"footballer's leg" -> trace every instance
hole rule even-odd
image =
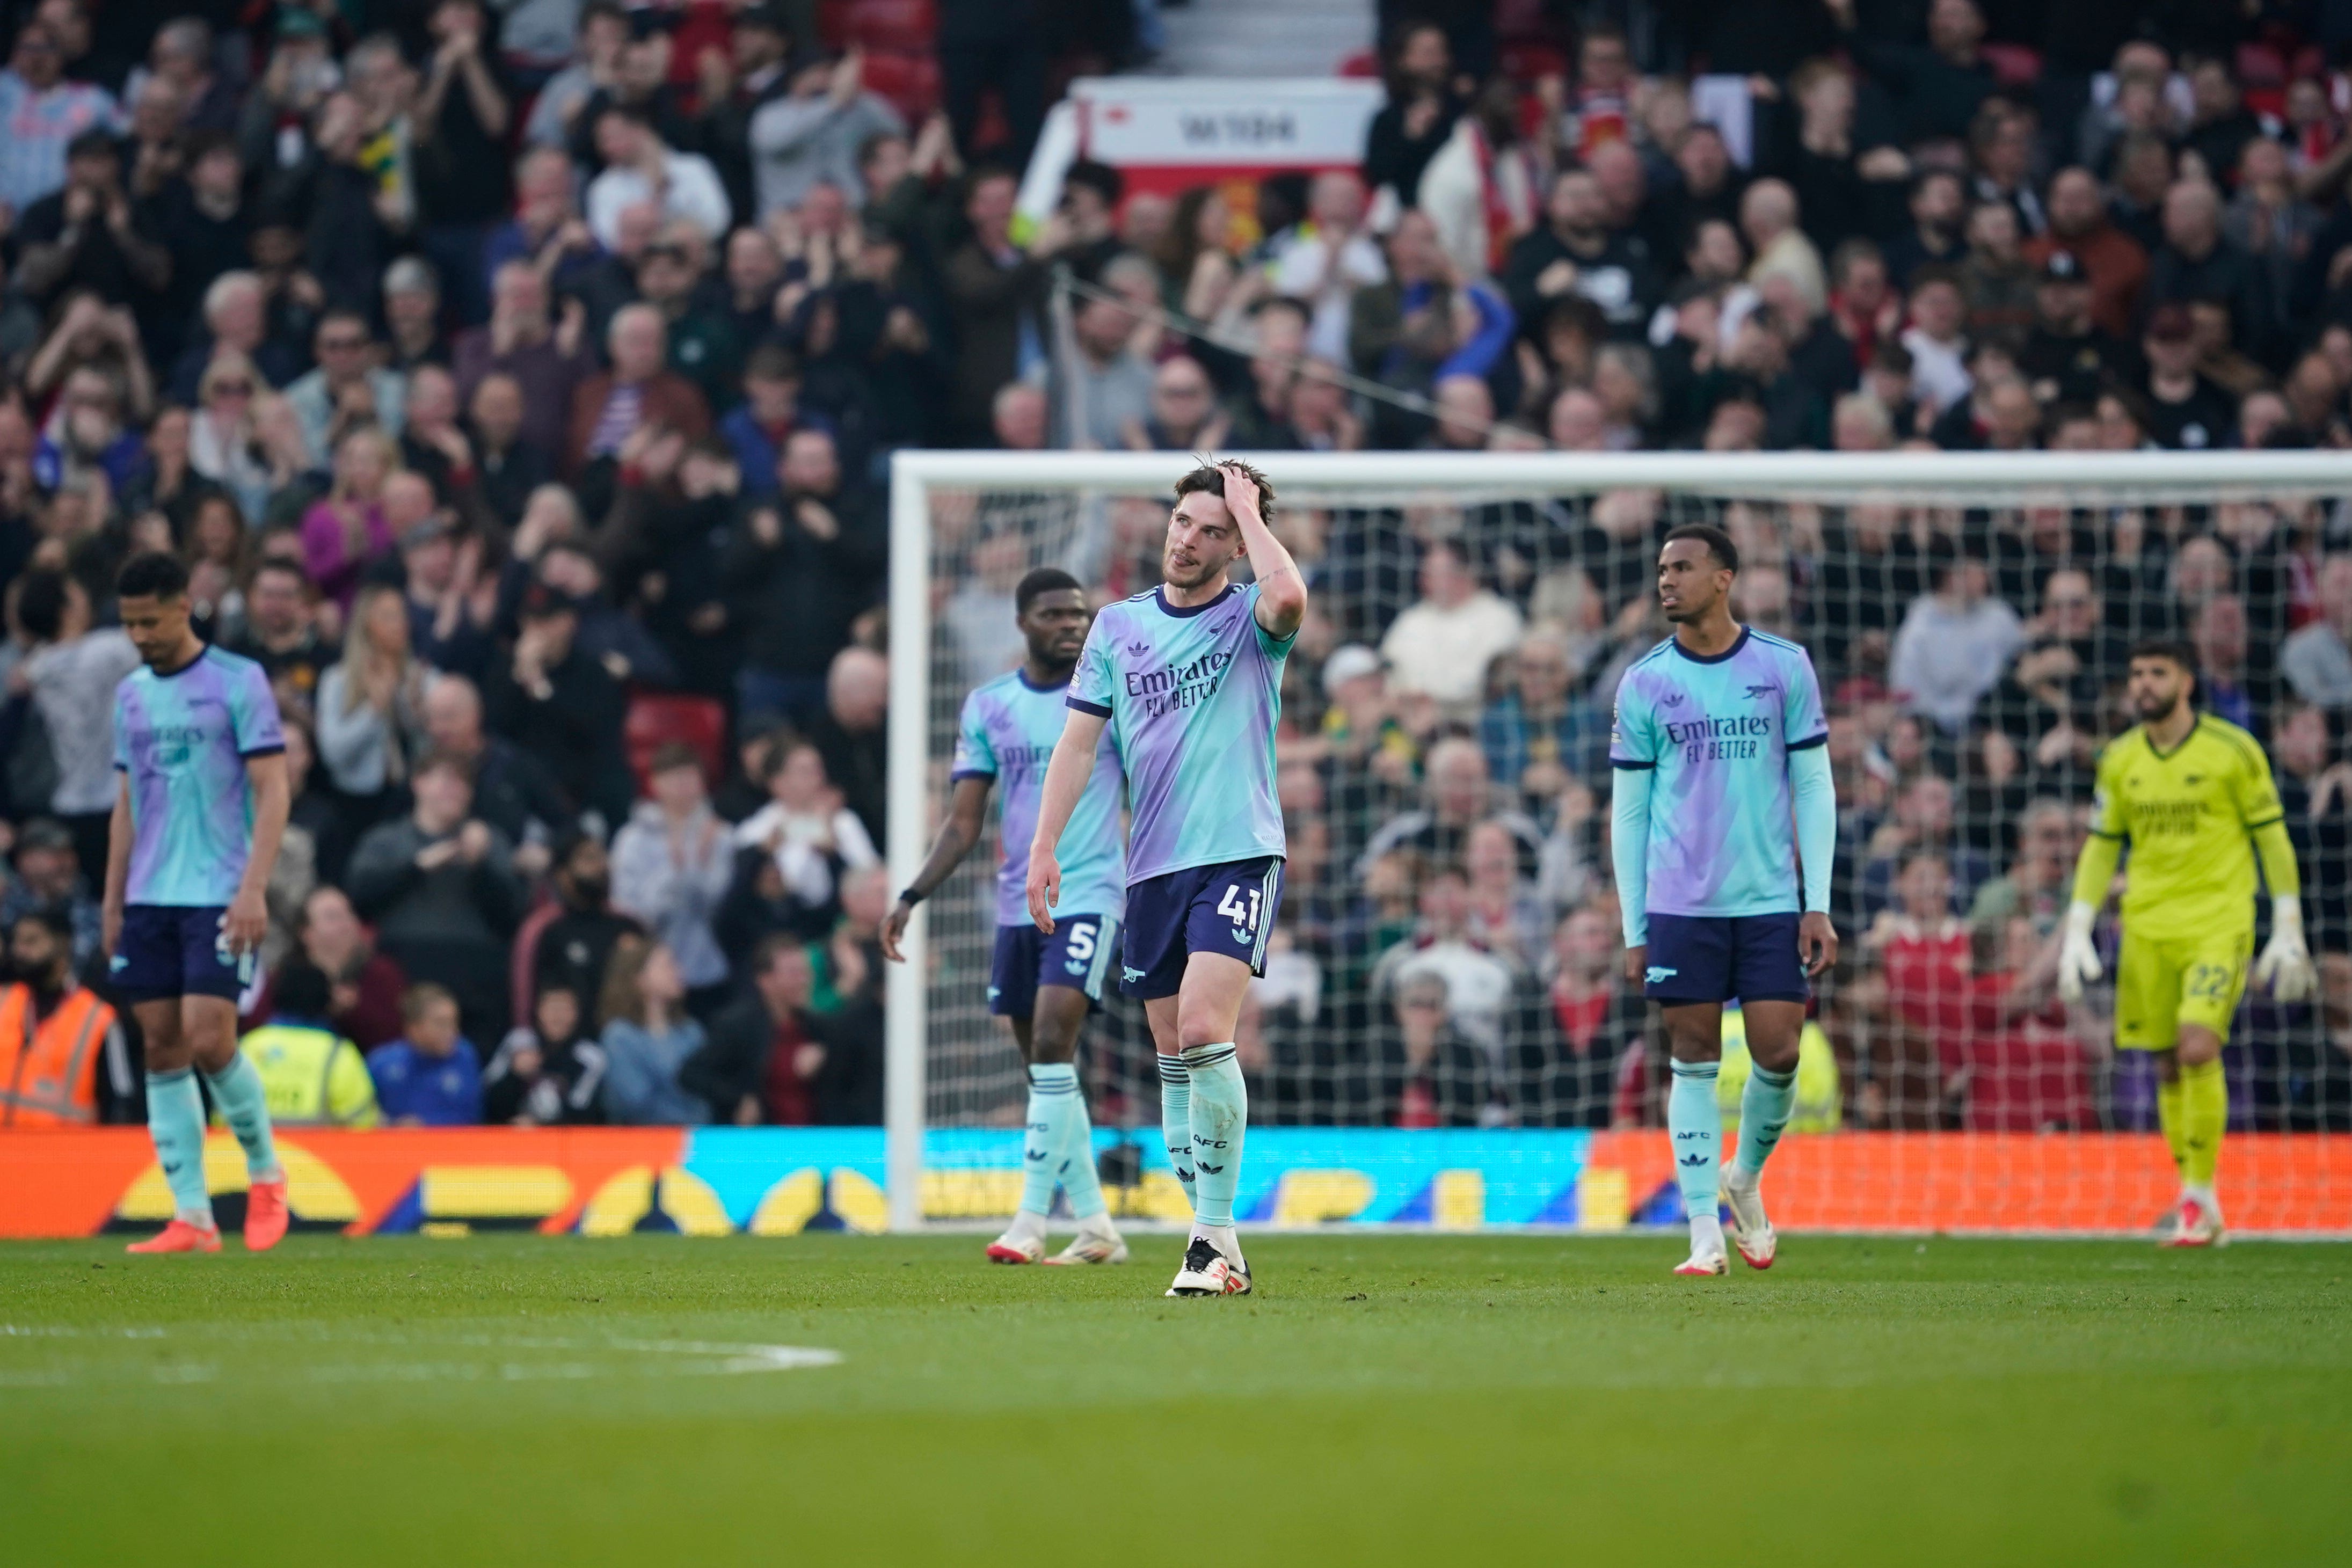
[[[1024,1122],[1023,1192],[1011,1227],[986,1248],[989,1260],[1002,1264],[1035,1264],[1045,1261],[1047,1219],[1055,1186],[1054,1124],[1047,1109],[1048,1102],[1058,1097],[1058,1090],[1041,1091],[1034,1066],[1029,1068],[1030,1088]],[[1025,1063],[1032,1061],[1034,1033],[1030,1019],[1009,1019],[1012,1034]]]
[[[1086,991],[1068,985],[1040,985],[1025,1054],[1030,1064],[1032,1137],[1041,1118],[1046,1126],[1049,1198],[1052,1182],[1060,1183],[1078,1225],[1078,1234],[1063,1251],[1045,1260],[1055,1264],[1124,1263],[1129,1250],[1109,1218],[1097,1171],[1091,1127],[1075,1060],[1077,1043],[1093,1002]]]
[[[1247,1113],[1247,1094],[1235,1040],[1240,1013],[1253,973],[1250,962],[1220,953],[1195,951],[1189,956],[1177,1007],[1176,1030],[1181,1059],[1191,1084],[1190,1134],[1197,1181],[1194,1226],[1172,1293],[1182,1295],[1247,1294],[1253,1287],[1239,1241],[1232,1211],[1242,1165]]]
[[[181,1034],[181,998],[171,996],[133,1002],[133,1010],[144,1040],[148,1124],[152,1140],[173,1204],[173,1218],[157,1236],[125,1248],[133,1254],[217,1251],[219,1240],[204,1168],[205,1120],[203,1103],[191,1053]],[[136,940],[127,918],[123,941]],[[124,966],[123,956],[117,956],[118,974]]]
[[[1745,1261],[1759,1270],[1770,1268],[1777,1252],[1777,1235],[1767,1216],[1760,1195],[1761,1170],[1780,1140],[1794,1111],[1800,1045],[1806,1010],[1802,1002],[1761,998],[1742,1002],[1752,1066],[1742,1094],[1736,1153],[1722,1179],[1722,1194],[1731,1212],[1737,1246]]]
[[[1012,1225],[985,1249],[990,1261],[1003,1264],[1035,1264],[1045,1260],[1046,1223],[1055,1185],[1051,1124],[1045,1113],[1044,1101],[1033,1080],[1024,1123],[1023,1194]],[[1048,939],[1032,925],[1000,926],[989,988],[991,1011],[1005,1019],[1025,1065],[1033,1060],[1033,1019],[1039,975]]]
[[[1721,1119],[1716,1097],[1721,1050],[1721,1003],[1697,1002],[1666,1006],[1660,1009],[1669,1042],[1672,1079],[1667,1103],[1667,1119],[1677,1181],[1688,1218],[1692,1245],[1690,1257],[1674,1271],[1680,1276],[1720,1275],[1728,1271],[1726,1244],[1719,1218],[1718,1143]]]
[[[181,998],[181,1027],[191,1055],[245,1155],[249,1178],[244,1238],[248,1251],[268,1251],[282,1239],[289,1222],[287,1180],[275,1153],[272,1124],[259,1072],[237,1048],[236,1000],[232,998],[191,994]]]

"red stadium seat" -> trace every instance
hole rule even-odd
[[[690,746],[700,761],[707,781],[714,787],[726,777],[725,746],[727,723],[724,706],[716,699],[675,694],[640,693],[630,697],[625,722],[625,746],[628,762],[641,794],[648,789],[648,770],[654,752],[665,745],[676,742]]]
[[[892,51],[877,51],[865,56],[864,78],[866,89],[890,101],[910,122],[919,122],[929,117],[941,101],[940,75],[937,60],[931,55]]]
[[[2240,44],[2235,59],[2235,74],[2242,86],[2249,89],[2284,86],[2286,78],[2286,60],[2274,44],[2258,41]]]
[[[817,28],[821,41],[829,49],[842,47],[847,29],[847,16],[854,0],[820,0],[817,17]]]
[[[1337,69],[1337,75],[1344,78],[1376,78],[1381,74],[1380,57],[1376,50],[1366,48],[1358,50],[1342,58]]]
[[[844,18],[844,41],[870,50],[915,51],[929,49],[937,35],[938,22],[934,0],[851,0]]]

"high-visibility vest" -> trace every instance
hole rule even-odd
[[[46,1019],[36,1019],[31,989],[21,983],[0,988],[0,1127],[93,1125],[98,1118],[96,1086],[98,1061],[117,1021],[113,1009],[87,988],[75,988]]]
[[[329,1029],[299,1023],[273,1022],[245,1034],[239,1048],[260,1077],[270,1118],[278,1126],[374,1126],[381,1120],[365,1060],[352,1043]]]

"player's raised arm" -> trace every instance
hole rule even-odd
[[[1259,504],[1261,479],[1244,465],[1230,462],[1217,465],[1224,478],[1223,500],[1239,527],[1260,594],[1254,612],[1262,630],[1279,642],[1295,636],[1303,622],[1308,599],[1303,575],[1286,549],[1272,532]]]
[[[916,904],[929,896],[953,871],[980,838],[992,779],[983,775],[968,775],[955,779],[947,814],[940,828],[927,859],[883,923],[878,933],[878,944],[885,957],[893,962],[904,962],[901,942]]]
[[[1040,931],[1049,934],[1055,929],[1051,911],[1059,895],[1060,873],[1056,853],[1059,840],[1091,777],[1107,716],[1077,706],[1075,698],[1052,756],[1043,787],[1037,825],[1029,855],[1026,894],[1029,910]]]

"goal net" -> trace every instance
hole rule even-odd
[[[1804,1038],[1796,1124],[1773,1168],[1788,1223],[1857,1228],[2141,1229],[2172,1201],[2150,1057],[2112,1048],[2114,905],[2099,931],[2110,980],[2071,1007],[2055,993],[2055,950],[2102,744],[2133,722],[2122,688],[2131,645],[2161,635],[2196,649],[2201,707],[2254,733],[2271,755],[2298,852],[2321,995],[2289,1008],[2250,988],[2231,1029],[2223,1203],[2242,1229],[2352,1229],[2352,779],[2342,720],[2352,701],[2352,466],[2327,454],[2032,455],[1264,455],[1280,498],[1273,524],[1308,575],[1314,602],[1285,675],[1277,758],[1290,853],[1279,923],[1240,1030],[1254,1119],[1240,1207],[1255,1222],[1568,1223],[1596,1229],[1680,1218],[1662,1124],[1666,1062],[1654,1017],[1624,984],[1608,847],[1611,699],[1622,669],[1669,632],[1654,604],[1654,556],[1664,531],[1686,521],[1720,526],[1739,548],[1735,614],[1811,651],[1826,700],[1841,821],[1832,909],[1844,948]],[[1069,569],[1104,602],[1154,587],[1171,491],[1187,455],[900,453],[893,483],[889,862],[903,886],[938,826],[961,700],[1024,656],[1012,593],[1034,566]],[[1025,1076],[1008,1033],[987,1011],[997,845],[990,832],[916,922],[916,948],[888,993],[889,1195],[895,1225],[1001,1216],[1017,1201]],[[1113,996],[1088,1027],[1080,1059],[1107,1188],[1123,1214],[1183,1218],[1161,1151],[1152,1046],[1139,1006]],[[1747,1063],[1732,1014],[1720,1093],[1730,1116]]]

